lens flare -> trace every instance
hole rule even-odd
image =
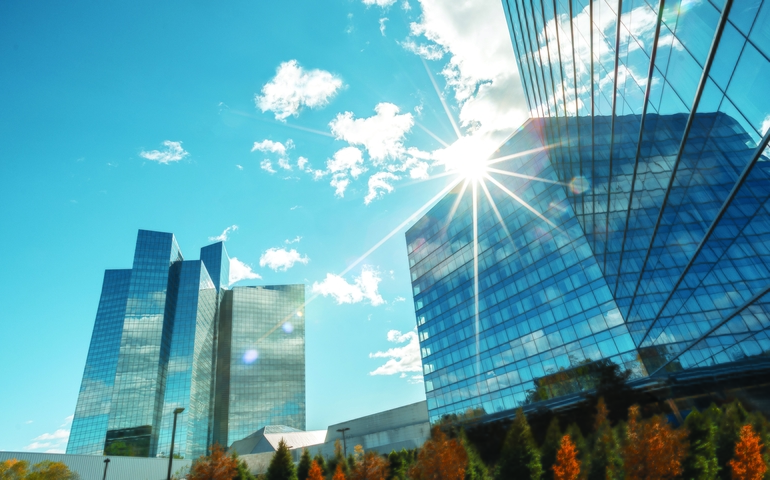
[[[578,195],[582,194],[587,191],[590,187],[590,182],[586,178],[582,176],[578,176],[573,178],[570,183],[570,188],[573,194]]]
[[[258,354],[257,350],[253,349],[249,349],[247,350],[246,350],[242,357],[242,359],[243,363],[249,365],[254,363],[258,358]]]
[[[282,329],[284,333],[288,334],[292,333],[294,329],[293,325],[289,322],[285,322],[282,326]]]

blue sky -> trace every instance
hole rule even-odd
[[[219,235],[226,239],[238,285],[297,283],[307,284],[307,405],[308,429],[323,429],[330,424],[424,399],[404,235],[411,216],[457,178],[458,160],[485,156],[527,118],[526,109],[500,1],[470,0],[464,2],[371,0],[274,2],[44,2],[0,2],[0,199],[2,203],[0,306],[0,355],[4,387],[0,402],[0,450],[60,451],[64,449],[77,397],[105,268],[130,268],[138,228],[174,232],[186,259],[198,259],[198,250]]]

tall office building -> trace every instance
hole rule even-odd
[[[592,387],[592,374],[604,362],[619,363],[639,377],[734,362],[770,353],[770,244],[768,240],[770,185],[770,98],[766,93],[770,71],[770,1],[584,0],[505,0],[503,4],[531,117],[489,160],[485,178],[461,183],[406,234],[430,420],[451,414],[500,412]]]
[[[100,455],[106,453],[140,456],[168,455],[173,425],[173,411],[180,406],[185,409],[178,417],[174,451],[188,458],[204,454],[214,441],[226,446],[265,426],[279,424],[305,429],[304,285],[236,287],[229,291],[229,258],[222,242],[201,248],[201,260],[185,261],[172,234],[139,230],[132,270],[106,270],[101,296],[68,445],[67,453]]]

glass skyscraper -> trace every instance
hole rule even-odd
[[[173,234],[139,230],[132,270],[106,270],[101,296],[68,446],[67,453],[100,455],[105,453],[140,456],[168,455],[170,444],[174,409],[184,407],[178,419],[174,451],[188,458],[205,454],[209,445],[217,441],[225,446],[267,425],[278,424],[305,429],[304,285],[236,287],[229,291],[229,258],[222,242],[201,248],[201,260],[184,261]]]
[[[504,7],[531,117],[488,161],[484,179],[461,183],[406,233],[428,405],[432,422],[444,415],[502,411],[592,387],[591,373],[603,362],[619,363],[639,377],[731,362],[770,353],[770,236],[770,175],[768,141],[770,134],[770,2],[707,0],[504,0]]]

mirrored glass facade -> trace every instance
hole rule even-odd
[[[205,454],[209,445],[220,438],[226,446],[228,437],[216,436],[215,426],[238,432],[248,430],[245,436],[273,421],[305,429],[304,342],[304,285],[228,288],[229,258],[222,242],[201,248],[201,260],[184,261],[173,234],[140,230],[132,270],[106,270],[103,286],[67,452],[73,454],[110,454],[142,456],[168,455],[170,447],[174,409],[181,407],[185,409],[178,417],[174,453],[190,458]],[[250,362],[251,374],[244,374],[236,367],[234,377],[218,375],[219,371],[228,371],[231,364],[230,351],[239,352],[248,346],[248,350],[261,351],[260,358]],[[234,293],[244,290],[253,291],[290,292],[286,294],[249,296]],[[232,417],[218,417],[216,412],[235,412]],[[230,390],[238,396],[231,401]],[[219,346],[226,344],[228,349],[220,351]],[[284,414],[266,415],[265,411]]]
[[[770,266],[768,230],[770,98],[765,92],[770,84],[770,1],[535,0],[503,0],[503,4],[532,119],[492,157],[524,153],[520,157],[493,165],[496,169],[539,177],[554,184],[489,171],[490,178],[477,186],[478,276],[473,273],[473,186],[459,186],[406,234],[431,419],[472,411],[495,412],[590,387],[591,361],[620,362],[639,376],[724,363],[770,352],[769,320],[766,307],[770,292]]]

